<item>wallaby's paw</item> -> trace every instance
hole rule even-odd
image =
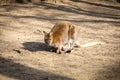
[[[63,52],[60,51],[58,52],[57,53],[57,54],[61,54]]]
[[[61,50],[57,49],[56,52],[57,54],[61,54],[63,52]]]

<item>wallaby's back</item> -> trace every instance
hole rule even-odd
[[[57,22],[50,32],[51,31],[53,33],[53,37],[56,42],[60,40],[62,40],[63,42],[70,39],[71,36],[72,39],[75,38],[76,35],[73,34],[76,34],[76,26],[71,23],[67,21],[61,21],[61,22]],[[55,40],[55,39],[57,39]],[[58,40],[56,41],[56,40]]]
[[[60,53],[61,53],[61,49],[63,49],[65,51],[70,50],[71,51],[74,46],[77,35],[78,29],[78,27],[72,23],[71,23],[67,21],[60,21],[62,22],[57,22],[54,26],[49,33],[45,32],[44,31],[45,35],[45,38],[44,36],[45,43],[49,44],[50,45],[55,47],[56,49],[57,47],[57,51],[55,52]]]

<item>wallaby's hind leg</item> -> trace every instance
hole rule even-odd
[[[73,26],[70,26],[69,37],[70,49],[72,50],[76,44],[77,36],[77,27],[75,25],[71,25]]]
[[[74,47],[80,47],[80,45],[78,41],[78,34],[80,30],[79,28],[74,25],[71,27],[71,34],[70,34],[72,42],[71,41],[72,45],[72,49]]]
[[[62,51],[64,51],[66,53],[70,53],[73,48],[72,49],[70,39],[68,42],[63,44],[62,47]]]
[[[73,48],[71,47],[71,43],[69,41],[64,47],[64,51],[67,53],[71,53],[71,52]]]

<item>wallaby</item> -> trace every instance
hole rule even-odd
[[[66,21],[59,21],[61,22],[57,22],[54,26],[49,33],[48,33],[44,31],[43,31],[45,35],[44,36],[44,42],[47,44],[56,48],[56,53],[60,53],[59,54],[62,52],[63,49],[65,52],[71,52],[71,50],[75,47],[87,47],[99,44],[105,44],[104,42],[98,41],[91,42],[84,44],[79,45],[81,44],[79,44],[78,39],[79,28],[74,24],[70,22]]]
[[[61,22],[57,22],[54,26],[49,33],[48,33],[44,31],[44,35],[45,33],[44,38],[44,42],[49,45],[52,46],[54,46],[56,49],[56,53],[59,53],[59,55],[62,51],[63,49],[65,52],[69,51],[70,53],[74,46],[80,47],[78,46],[80,46],[77,39],[77,36],[79,29],[76,25],[70,22],[66,21],[59,21]]]

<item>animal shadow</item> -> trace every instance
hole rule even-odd
[[[48,46],[47,44],[39,42],[25,42],[24,44],[23,42],[23,47],[24,45],[23,49],[28,50],[33,52],[40,51],[46,51],[51,52],[49,51],[54,50],[54,47]]]

